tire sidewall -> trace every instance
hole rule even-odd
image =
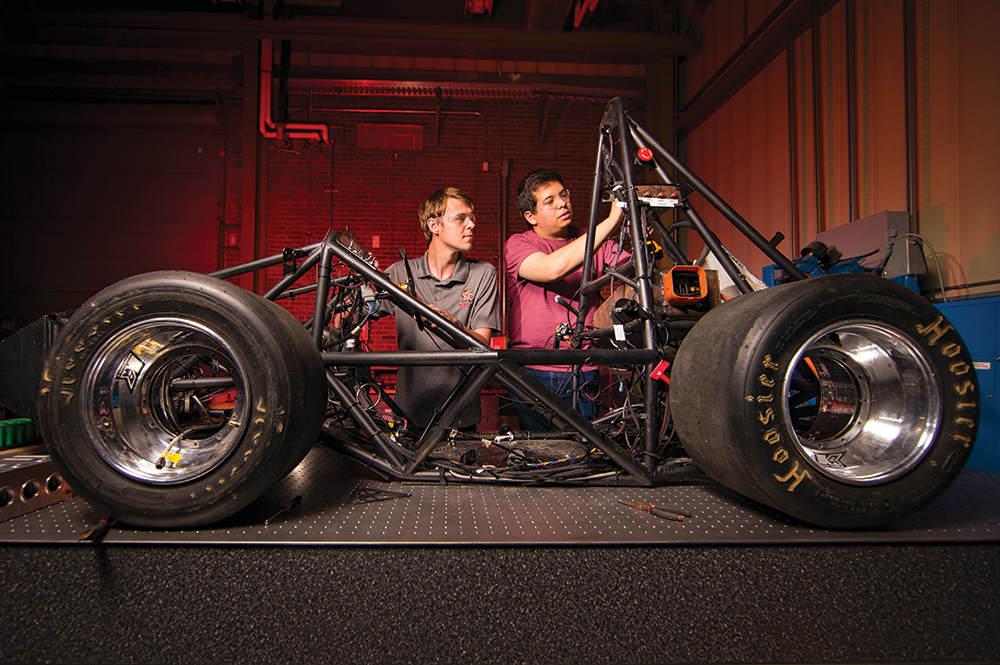
[[[210,523],[243,507],[259,495],[259,486],[276,482],[285,462],[280,456],[280,446],[259,444],[289,430],[288,378],[277,360],[282,357],[282,342],[269,312],[233,285],[199,275],[170,272],[132,278],[104,290],[73,315],[53,345],[43,377],[40,399],[42,428],[53,459],[76,492],[95,507],[137,526],[168,526],[172,524]],[[160,485],[130,479],[108,465],[88,440],[81,397],[73,391],[83,388],[86,375],[99,351],[123,329],[148,319],[178,315],[210,328],[224,340],[245,372],[249,418],[237,442],[224,461],[199,478],[178,484]]]
[[[907,289],[888,281],[856,276],[833,276],[800,282],[754,326],[742,351],[741,407],[735,431],[745,433],[745,450],[753,451],[747,461],[755,466],[761,501],[816,525],[837,527],[867,527],[891,523],[920,509],[941,494],[957,476],[971,452],[979,410],[978,387],[971,357],[956,330],[932,305]],[[784,383],[788,367],[806,340],[832,323],[849,319],[874,322],[898,332],[918,348],[933,367],[942,396],[942,410],[936,439],[913,469],[902,476],[881,484],[849,485],[823,474],[796,448],[792,426],[780,416],[780,398],[788,393]]]

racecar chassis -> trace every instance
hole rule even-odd
[[[899,521],[936,499],[958,475],[973,446],[979,411],[978,389],[970,355],[955,329],[919,294],[872,274],[809,278],[628,115],[617,98],[608,105],[600,126],[582,287],[568,310],[579,313],[606,287],[611,290],[611,325],[589,329],[573,314],[553,349],[491,349],[389,280],[349,232],[330,233],[324,241],[207,275],[172,271],[130,277],[98,293],[64,322],[45,363],[38,404],[41,428],[53,460],[74,490],[99,510],[136,526],[185,527],[215,522],[245,507],[295,467],[318,440],[386,476],[411,481],[523,484],[628,484],[648,486],[682,481],[696,471],[748,497],[809,523],[832,528],[874,527]],[[371,368],[452,364],[466,369],[466,376],[420,431],[414,431]],[[554,432],[463,432],[452,429],[457,417],[486,390],[504,393],[550,416]],[[792,280],[758,292],[686,198],[696,190]],[[392,300],[398,316],[413,316],[453,348],[442,352],[372,352],[359,349],[359,336],[383,299]],[[599,396],[606,412],[591,422],[524,370],[534,364],[574,366],[574,400],[579,400],[579,366],[600,364],[607,384]],[[627,213],[621,239],[632,244],[630,263],[591,274],[596,211],[606,188]],[[681,226],[698,233],[740,295],[723,302],[673,239]],[[261,298],[224,279],[284,263],[286,275]],[[272,301],[315,291],[314,315],[303,324]],[[665,273],[656,266],[651,228],[677,268]],[[637,180],[636,153],[659,180],[654,194]],[[574,444],[574,454],[541,454],[531,447],[551,440]],[[658,215],[665,208],[679,209],[684,219],[664,225]],[[440,455],[444,444],[466,447],[459,460]],[[296,286],[313,273],[315,284]]]

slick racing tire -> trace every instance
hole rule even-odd
[[[326,404],[325,370],[318,350],[301,324],[279,306],[226,282],[199,274],[172,271],[145,274],[113,284],[76,310],[56,339],[47,359],[39,397],[40,425],[53,460],[72,488],[96,509],[134,526],[176,528],[208,524],[230,516],[257,498],[301,461],[319,434]]]
[[[671,372],[670,403],[676,428],[690,456],[711,478],[743,495],[809,523],[830,528],[866,528],[890,524],[917,512],[945,491],[961,471],[974,443],[980,408],[979,390],[971,356],[956,330],[930,303],[906,288],[878,277],[837,275],[805,280],[741,296],[714,309],[698,322],[682,343]]]

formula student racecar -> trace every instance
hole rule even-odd
[[[621,240],[632,248],[628,262],[592,276],[588,251],[583,284],[571,310],[610,292],[594,329],[579,321],[559,331],[558,349],[492,349],[458,328],[388,279],[349,232],[334,232],[318,243],[215,273],[159,272],[128,278],[98,293],[59,325],[44,367],[38,404],[40,425],[52,458],[73,489],[97,509],[133,526],[186,527],[216,522],[244,508],[292,470],[318,441],[390,478],[412,481],[530,485],[654,485],[685,481],[696,473],[810,524],[833,528],[874,527],[900,521],[935,500],[956,479],[973,446],[980,405],[972,359],[954,327],[920,294],[874,274],[807,276],[631,118],[618,99],[609,103],[600,127],[591,204],[591,249],[596,208],[607,191],[627,210]],[[422,430],[414,431],[373,368],[439,364],[465,367],[468,374]],[[438,334],[452,350],[431,353],[364,351],[357,337],[385,298]],[[789,278],[787,283],[756,291],[741,268],[686,199],[693,190],[703,195]],[[451,427],[459,414],[485,391],[529,403],[552,419],[553,432],[460,432]],[[524,366],[600,364],[604,374],[601,417],[589,422],[525,371]],[[291,269],[262,298],[225,281],[231,276],[283,263]],[[707,271],[686,256],[674,238],[682,226],[699,235],[721,270]],[[303,324],[272,301],[285,297],[315,292],[314,315]],[[718,276],[739,293],[727,299],[719,297]],[[664,251],[673,269],[657,266],[656,251]],[[656,182],[637,182],[637,154],[644,162],[642,176]],[[666,209],[677,213],[669,223],[660,219]],[[314,284],[298,284],[315,273]]]

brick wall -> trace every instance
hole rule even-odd
[[[540,144],[541,117],[538,101],[454,100],[447,103],[438,129],[433,107],[425,100],[355,100],[331,97],[312,104],[311,120],[343,128],[343,140],[319,147],[299,141],[283,146],[272,140],[268,146],[267,254],[320,241],[329,230],[348,228],[384,267],[398,259],[400,246],[412,257],[424,253],[426,245],[416,219],[416,209],[426,196],[439,187],[455,186],[469,193],[476,203],[477,223],[475,247],[471,255],[501,268],[502,161],[510,160],[505,192],[508,212],[507,236],[527,228],[516,212],[515,187],[528,171],[548,165],[560,170],[573,194],[575,217],[582,223],[587,217],[599,126],[605,104],[585,101],[548,101],[547,132]],[[226,209],[225,230],[240,227],[242,111],[230,106],[225,112],[227,147]],[[391,319],[371,325],[369,344],[375,350],[395,349],[395,334]],[[311,295],[279,302],[303,321],[311,314],[313,299]],[[415,147],[387,147],[374,136],[393,134],[393,128]],[[226,266],[239,261],[239,248],[225,248],[223,253]],[[266,285],[273,285],[281,276],[281,266],[267,270]],[[366,112],[345,111],[352,103]]]

